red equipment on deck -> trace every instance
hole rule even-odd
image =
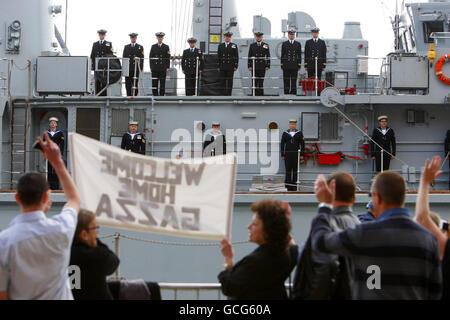
[[[363,160],[361,157],[355,156],[346,155],[341,152],[331,153],[325,153],[321,152],[318,144],[312,144],[313,151],[309,148],[305,148],[306,153],[304,154],[304,158],[306,165],[309,157],[313,157],[313,161],[315,165],[317,159],[318,164],[323,165],[339,165],[341,161],[347,158],[358,160]]]

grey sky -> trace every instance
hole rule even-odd
[[[112,42],[118,56],[122,54],[123,46],[129,42],[128,32],[139,32],[138,42],[144,46],[146,56],[150,47],[155,41],[154,33],[158,31],[166,32],[166,43],[174,43],[174,31],[177,25],[181,25],[183,20],[187,20],[184,14],[185,7],[194,0],[167,0],[163,1],[155,0],[69,0],[68,44],[72,55],[89,55],[92,44],[97,38],[96,30],[103,28],[108,30],[107,39]],[[312,16],[321,30],[321,38],[342,38],[345,21],[360,21],[363,37],[369,41],[369,57],[383,57],[393,49],[393,33],[389,17],[394,15],[396,0],[324,0],[304,1],[282,0],[237,0],[237,6],[238,19],[242,37],[251,37],[253,15],[261,14],[270,19],[272,26],[272,37],[281,37],[281,19],[287,19],[288,12],[295,11],[304,11]],[[372,62],[370,69],[370,73],[378,73],[378,63]],[[58,24],[63,31],[64,21],[62,14],[58,18]],[[172,18],[174,6],[178,8],[176,17]],[[185,45],[178,40],[177,45],[179,49]],[[57,0],[61,4],[65,4],[64,0]],[[426,2],[423,0],[418,0],[413,2]]]

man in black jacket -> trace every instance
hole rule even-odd
[[[264,96],[264,80],[265,74],[270,68],[271,63],[270,58],[270,52],[269,45],[263,41],[263,32],[255,32],[256,42],[252,43],[249,48],[248,59],[248,68],[252,73],[252,80],[253,78],[252,85],[255,96]]]
[[[198,76],[203,72],[204,66],[204,60],[203,56],[202,51],[195,47],[198,40],[192,37],[187,40],[189,44],[190,48],[184,50],[181,64],[183,73],[185,74],[185,84],[186,96],[192,96],[196,94],[196,89],[198,85]],[[198,62],[198,67],[196,66]]]
[[[378,146],[371,140],[371,149],[372,159],[376,161],[376,172],[384,171],[389,169],[390,164],[390,160],[395,158],[396,152],[396,145],[395,134],[393,130],[388,125],[388,117],[383,115],[378,118],[380,126],[374,129],[372,135],[372,139],[380,146]],[[383,149],[383,153],[381,152],[380,145]],[[383,166],[382,163],[382,158],[383,160]],[[392,154],[392,158],[390,154]]]
[[[120,261],[116,254],[97,238],[99,227],[96,223],[95,214],[86,210],[81,209],[78,215],[78,220],[71,251],[70,266],[77,266],[80,270],[81,279],[78,287],[73,288],[72,292],[75,300],[111,300],[113,299],[106,281],[106,277],[114,272],[119,265]]]
[[[290,29],[288,33],[289,40],[282,43],[281,58],[281,67],[283,71],[284,87],[284,94],[290,94],[297,95],[297,84],[298,72],[300,71],[302,58],[301,57],[302,51],[300,42],[295,41],[296,31],[295,29]]]
[[[140,154],[145,155],[146,149],[146,142],[145,137],[142,133],[138,132],[138,122],[132,120],[129,124],[129,131],[123,135],[121,144],[121,148],[125,150]]]
[[[310,235],[306,243],[295,274],[293,294],[294,299],[311,300],[348,300],[352,299],[352,263],[351,259],[328,253],[325,253],[313,248],[311,244],[315,241],[316,233],[312,231],[315,231],[316,217],[312,223]],[[336,193],[334,201],[332,203],[332,211],[326,217],[334,227],[336,232],[349,228],[353,228],[360,223],[357,217],[353,214],[352,209],[355,199],[356,184],[354,179],[350,174],[343,172],[338,172],[331,175],[327,180],[328,185],[333,180],[335,180],[336,186]]]
[[[302,132],[296,128],[297,120],[293,119],[289,120],[290,129],[286,130],[282,135],[280,146],[281,159],[285,161],[286,172],[285,181],[286,187],[288,191],[297,191],[296,182],[297,184],[298,156],[298,152],[300,149],[300,159],[304,158],[303,157],[305,145],[304,138]]]
[[[49,117],[49,128],[47,132],[51,140],[57,144],[60,150],[62,157],[64,153],[64,148],[65,142],[64,133],[57,129],[59,119],[55,117]],[[55,190],[59,190],[59,181],[56,173],[54,169],[49,162],[47,164],[47,179],[49,183],[50,189]]]
[[[317,72],[317,79],[320,80],[323,71],[325,70],[326,66],[327,57],[326,56],[327,50],[325,42],[321,39],[319,39],[319,28],[311,28],[312,35],[312,39],[307,40],[305,44],[305,68],[307,68],[308,78],[315,78]],[[317,71],[316,68],[316,56],[317,58]]]
[[[157,38],[158,42],[151,47],[150,56],[150,66],[152,74],[152,78],[153,96],[164,96],[165,92],[166,76],[169,70],[170,64],[170,50],[169,46],[163,43],[165,33],[159,32],[155,34]]]
[[[221,85],[223,92],[224,96],[231,96],[232,94],[234,73],[238,68],[239,58],[239,54],[237,45],[231,42],[232,32],[229,31],[224,34],[225,42],[219,45],[218,50],[218,69],[220,73],[221,81]]]
[[[136,33],[129,33],[131,43],[125,46],[122,57],[129,59],[129,76],[125,77],[127,96],[133,96],[137,95],[138,91],[137,92],[140,71],[143,70],[144,64],[144,47],[136,43],[137,38],[138,34]],[[136,58],[140,58],[139,63],[136,63]]]
[[[91,70],[95,71],[96,67],[96,57],[105,57],[109,55],[113,54],[113,47],[111,42],[105,40],[105,36],[108,31],[101,29],[97,31],[99,37],[99,41],[94,42],[92,48],[90,57],[91,59]],[[94,73],[95,79],[95,94],[97,94],[101,91],[106,87],[106,83],[99,80],[96,72]],[[99,96],[106,96],[107,93],[105,89]]]
[[[448,130],[446,134],[445,143],[444,141],[445,149],[445,156],[444,161],[449,161],[449,167],[450,170],[450,163],[449,158],[450,160],[450,130]],[[450,171],[449,173],[449,191],[450,189]]]

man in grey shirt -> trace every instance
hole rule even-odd
[[[73,299],[68,278],[68,268],[71,244],[77,223],[77,217],[80,205],[80,198],[76,187],[66,168],[62,159],[59,147],[44,132],[45,142],[38,138],[42,150],[41,152],[55,170],[64,191],[67,201],[60,214],[50,219],[46,217],[44,212],[48,210],[50,199],[50,191],[46,179],[38,173],[27,173],[19,179],[15,198],[21,209],[21,213],[10,224],[8,228],[0,233],[0,300],[11,299],[27,300],[32,299],[59,300],[68,300]]]

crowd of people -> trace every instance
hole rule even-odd
[[[343,172],[332,173],[328,178],[322,175],[317,176],[314,191],[318,204],[318,214],[312,221],[309,236],[301,249],[295,244],[291,224],[291,208],[288,203],[268,198],[252,204],[251,209],[254,214],[249,226],[249,241],[259,245],[255,250],[235,264],[232,244],[225,238],[221,243],[221,252],[224,258],[224,270],[217,274],[223,293],[232,299],[276,300],[288,298],[306,300],[429,300],[448,299],[450,286],[450,247],[448,239],[448,224],[429,210],[429,186],[441,173],[442,159],[436,155],[431,161],[426,161],[418,191],[414,217],[405,207],[406,183],[401,175],[392,171],[381,172],[375,178],[370,191],[371,202],[367,206],[368,213],[357,216],[352,208],[356,198],[356,182],[350,174]],[[81,209],[78,191],[62,160],[60,148],[45,132],[44,139],[38,138],[42,153],[54,170],[64,191],[67,201],[60,214],[48,219],[46,214],[51,205],[49,184],[43,176],[37,173],[26,173],[18,182],[16,197],[21,212],[0,235],[0,299],[113,299],[106,280],[120,264],[119,258],[97,238],[99,228],[94,213]],[[76,286],[72,287],[67,268],[73,265],[79,267],[81,278]],[[287,290],[285,284],[295,267],[294,283]]]
[[[289,28],[288,33],[288,39],[282,43],[280,65],[283,73],[284,95],[297,95],[297,82],[302,65],[302,47],[300,42],[296,40],[297,32],[296,28]],[[230,30],[223,33],[224,41],[217,46],[217,74],[220,80],[220,89],[213,93],[227,96],[232,96],[234,74],[239,68],[239,49],[237,44],[231,41],[233,34]],[[252,95],[257,96],[264,96],[264,82],[267,72],[271,66],[271,59],[269,43],[263,41],[264,32],[254,31],[255,41],[249,45],[247,64],[248,69],[252,76]],[[107,31],[102,29],[98,30],[99,40],[93,43],[91,54],[91,68],[95,73],[95,95],[107,96],[106,87],[108,83],[104,74],[106,69],[114,70],[118,68],[112,65],[115,56],[112,43],[105,39]],[[152,96],[164,96],[167,76],[170,66],[170,60],[177,58],[172,56],[168,45],[163,43],[165,35],[164,31],[155,33],[158,42],[152,45],[149,57],[152,76]],[[197,39],[191,36],[187,41],[190,46],[183,53],[181,61],[182,71],[185,75],[186,96],[198,95],[198,78],[203,72],[205,68],[205,60],[202,50],[196,47]],[[309,79],[321,79],[327,63],[327,51],[325,41],[319,38],[319,28],[313,27],[311,31],[311,38],[305,42],[304,60],[303,64]],[[134,96],[138,94],[139,76],[144,67],[144,47],[137,43],[138,33],[129,33],[130,43],[124,47],[122,58],[128,59],[128,73],[125,77],[125,81],[127,96]]]
[[[233,252],[228,240],[221,243],[226,269],[218,275],[224,294],[237,299],[286,299],[286,292],[280,295],[276,289],[282,287],[293,269],[292,260],[296,260],[296,270],[290,297],[294,299],[307,300],[427,300],[449,299],[449,270],[450,247],[448,239],[448,222],[439,223],[433,222],[428,199],[429,185],[443,172],[439,169],[443,160],[437,155],[431,162],[427,160],[420,182],[414,218],[405,206],[406,194],[406,183],[401,175],[392,171],[381,172],[375,178],[369,194],[372,200],[367,206],[368,212],[358,217],[352,211],[356,188],[355,180],[350,174],[343,172],[334,173],[327,178],[321,174],[316,179],[314,192],[319,203],[317,216],[312,221],[309,235],[297,258],[289,227],[274,231],[272,221],[276,219],[289,219],[289,211],[280,209],[288,205],[275,200],[263,200],[252,205],[255,215],[249,227],[250,235],[249,240],[259,245],[257,249],[233,266]],[[267,222],[261,216],[268,210],[273,218]],[[290,239],[289,244],[280,245],[280,239]],[[278,235],[274,241],[273,232]],[[274,265],[278,271],[272,272]],[[440,228],[438,224],[446,227]]]

